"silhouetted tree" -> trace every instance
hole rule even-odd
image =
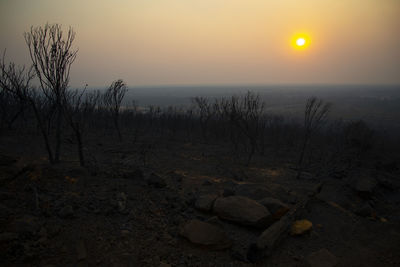
[[[111,112],[114,124],[118,134],[119,140],[122,141],[122,137],[119,124],[119,119],[121,104],[124,97],[128,89],[122,79],[113,82],[112,83],[103,96],[103,102],[105,107]]]
[[[192,102],[197,108],[197,110],[199,118],[200,126],[203,139],[206,140],[207,138],[208,125],[211,118],[212,118],[213,114],[212,106],[208,98],[202,97],[194,97],[196,98],[192,98]]]
[[[59,24],[47,24],[43,27],[31,27],[30,31],[24,34],[25,40],[28,47],[33,66],[40,83],[40,87],[42,92],[49,102],[53,105],[56,116],[56,138],[55,151],[53,163],[58,163],[60,158],[61,138],[62,132],[63,110],[63,102],[65,98],[65,94],[68,87],[70,70],[72,64],[76,58],[77,50],[72,49],[72,44],[75,38],[75,31],[70,27],[66,36],[64,34]]]
[[[65,94],[65,103],[64,105],[66,118],[74,133],[77,141],[77,145],[80,164],[81,166],[85,166],[84,154],[83,149],[83,135],[85,131],[86,125],[90,117],[93,113],[97,105],[100,98],[100,94],[99,91],[90,92],[86,92],[86,90],[78,91],[80,90],[73,90],[75,91],[70,91]]]
[[[27,95],[30,87],[30,83],[34,76],[32,69],[27,70],[24,66],[20,67],[11,62],[7,64],[5,62],[5,51],[0,59],[0,107],[2,123],[6,122],[9,129],[11,129],[12,125],[16,120],[25,110],[28,106]]]
[[[311,137],[313,133],[319,129],[323,124],[326,119],[328,114],[330,110],[331,105],[328,103],[326,103],[322,100],[315,97],[312,97],[307,100],[305,109],[304,118],[304,137],[303,142],[301,148],[300,155],[298,163],[298,171],[297,178],[299,178],[301,174],[303,166],[304,155]]]

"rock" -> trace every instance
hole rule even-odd
[[[365,177],[359,177],[356,179],[354,184],[354,188],[360,196],[365,197],[363,198],[368,198],[372,196],[373,191],[377,184],[377,182],[374,178],[370,177],[366,176],[368,177],[363,176]]]
[[[72,218],[74,215],[74,211],[71,205],[67,205],[63,207],[58,213],[58,215],[62,218]]]
[[[188,239],[192,243],[200,245],[205,246],[212,249],[225,249],[231,247],[232,243],[223,230],[216,226],[209,223],[204,222],[197,220],[191,220],[184,225],[180,233],[184,237]]]
[[[312,229],[312,223],[309,221],[305,219],[301,220],[298,220],[293,223],[290,229],[290,234],[293,235],[300,235],[304,234],[308,232]]]
[[[171,267],[171,264],[163,263],[165,262],[160,262],[160,263],[159,267]]]
[[[222,219],[232,221],[240,224],[252,226],[263,227],[265,224],[265,220],[271,215],[267,208],[255,201],[251,199],[245,197],[239,196],[231,196],[227,197],[219,198],[215,201],[213,211]]]
[[[268,197],[258,201],[261,204],[265,206],[272,215],[272,217],[274,220],[278,220],[289,211],[289,206],[288,206],[279,200],[274,198]]]
[[[164,179],[158,175],[154,173],[151,173],[147,179],[147,184],[156,188],[163,188],[167,185]]]
[[[364,204],[358,207],[354,210],[354,213],[358,215],[363,217],[367,217],[372,216],[372,214],[375,212],[369,203],[364,203]]]
[[[258,237],[255,247],[254,245],[251,249],[251,246],[249,252],[254,252],[253,255],[258,257],[261,251],[266,250],[270,250],[274,249],[275,246],[284,232],[285,232],[288,227],[290,220],[286,215],[285,217],[275,223],[263,231],[263,233]]]
[[[212,208],[214,203],[218,196],[219,195],[214,194],[211,194],[207,195],[203,195],[198,198],[195,203],[195,208],[202,211],[211,211]]]
[[[307,264],[311,267],[333,267],[338,265],[338,260],[336,256],[332,254],[332,253],[328,250],[324,248],[320,250],[312,253],[306,258],[306,260]]]
[[[7,243],[12,241],[18,239],[18,234],[9,232],[4,232],[0,234],[0,243]]]

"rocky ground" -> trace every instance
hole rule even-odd
[[[145,157],[138,144],[106,144],[98,142],[91,150],[95,158],[88,168],[79,167],[72,149],[65,149],[63,163],[53,166],[46,163],[45,153],[26,138],[18,139],[11,136],[2,138],[0,162],[0,258],[3,266],[25,265],[46,266],[234,266],[400,266],[400,179],[398,171],[386,172],[370,169],[357,170],[340,177],[318,177],[311,173],[304,173],[299,180],[289,165],[283,163],[257,164],[251,167],[239,167],[224,159],[223,153],[216,156],[214,147],[203,144],[185,144],[170,142],[160,145]]]

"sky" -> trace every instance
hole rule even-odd
[[[86,83],[91,87],[106,87],[114,80],[121,78],[130,86],[179,85],[295,84],[400,84],[400,0],[196,0],[48,0],[0,0],[0,51],[6,50],[6,59],[21,64],[30,65],[29,54],[23,35],[32,26],[42,26],[47,23],[60,23],[67,32],[68,26],[72,26],[77,35],[73,45],[79,52],[71,70],[70,87],[83,87]],[[293,38],[301,35],[307,38],[307,47],[298,50],[293,44]]]

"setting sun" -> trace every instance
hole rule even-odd
[[[306,42],[304,38],[299,38],[299,40],[298,38],[296,42],[297,46],[304,46]]]
[[[310,43],[310,38],[308,34],[300,33],[299,34],[295,34],[291,39],[291,44],[294,49],[299,50],[303,50],[309,47]]]

